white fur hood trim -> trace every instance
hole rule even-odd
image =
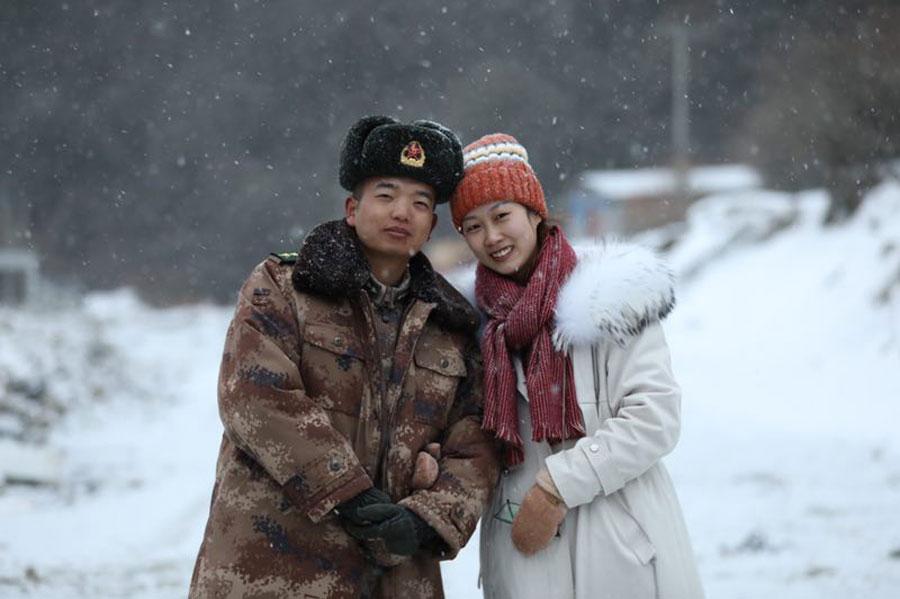
[[[556,312],[556,329],[553,335],[554,342],[559,349],[571,346],[585,346],[607,340],[623,346],[631,337],[639,335],[647,325],[665,318],[675,305],[674,286],[674,273],[655,252],[642,246],[614,241],[602,243],[576,245],[577,265],[559,293]],[[475,306],[475,266],[469,266],[445,275],[448,280]]]
[[[559,293],[556,311],[556,329],[553,337],[557,348],[590,345],[604,340],[623,345],[632,337],[639,335],[647,325],[665,318],[675,305],[674,273],[656,253],[642,246],[618,242],[576,246],[577,265]]]

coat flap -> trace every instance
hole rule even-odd
[[[466,377],[467,371],[463,355],[457,350],[450,348],[437,348],[429,345],[424,347],[420,345],[416,350],[414,355],[414,359],[417,366],[436,372],[445,376],[458,377]]]
[[[516,384],[518,393],[527,401],[529,400],[526,384],[526,380],[522,360],[517,356],[513,356],[512,359],[516,375]]]
[[[337,354],[344,355],[360,359],[365,359],[361,344],[352,328],[338,326],[330,324],[306,323],[303,334],[304,341],[318,347]]]

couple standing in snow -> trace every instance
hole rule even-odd
[[[659,322],[674,306],[671,272],[650,252],[633,246],[607,245],[574,250],[560,228],[549,224],[544,194],[523,147],[509,134],[486,135],[463,149],[454,133],[430,120],[403,124],[389,117],[366,117],[350,128],[341,149],[340,183],[349,191],[343,220],[322,224],[310,233],[297,254],[275,254],[257,267],[243,286],[226,341],[219,382],[220,415],[225,426],[209,518],[191,584],[190,597],[443,598],[439,559],[452,559],[470,537],[481,517],[481,574],[485,597],[695,598],[703,595],[677,496],[661,460],[678,441],[680,396]],[[473,289],[461,294],[437,274],[419,251],[436,224],[435,205],[449,201],[452,220],[478,260]]]

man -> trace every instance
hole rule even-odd
[[[436,224],[435,205],[448,200],[462,174],[461,146],[454,133],[436,123],[421,120],[405,125],[389,117],[366,117],[350,128],[341,150],[340,183],[354,194],[345,201],[346,220],[324,223],[311,231],[298,253],[274,255],[255,268],[242,289],[226,341],[219,380],[219,406],[224,428],[209,518],[191,583],[190,598],[443,598],[438,559],[452,559],[472,533],[500,473],[495,448],[482,431],[481,363],[476,344],[477,313],[418,253]],[[435,480],[426,488],[413,490],[414,463],[421,450],[438,442],[442,447]]]

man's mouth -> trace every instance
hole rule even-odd
[[[385,229],[388,234],[394,237],[400,237],[405,238],[410,236],[410,232],[405,229],[397,227],[390,227]]]

